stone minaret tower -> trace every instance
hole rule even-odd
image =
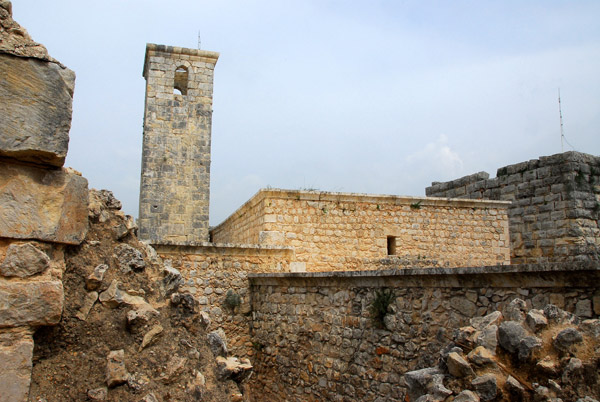
[[[154,244],[172,243],[189,244],[208,241],[209,233],[209,202],[213,75],[219,54],[215,52],[152,44],[147,44],[143,74],[146,84],[139,218],[139,237]]]

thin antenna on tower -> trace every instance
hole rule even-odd
[[[573,149],[571,150],[575,150],[575,148],[566,138],[564,134],[563,124],[563,120],[561,103],[560,88],[558,88],[558,95],[559,111],[560,121],[561,141],[561,152],[564,152],[564,143],[565,143]]]
[[[200,29],[198,32],[198,44],[197,46],[200,51],[201,48],[201,40]]]
[[[559,111],[560,123],[561,143],[561,152],[564,152],[564,138],[563,121],[561,103],[560,88],[558,88],[558,97]]]

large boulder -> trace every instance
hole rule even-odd
[[[31,326],[54,325],[58,323],[61,317],[63,306],[64,294],[62,282],[58,281],[28,282],[19,282],[0,280],[0,328],[30,325]]]
[[[0,78],[0,152],[0,156],[5,156],[29,162],[59,167],[63,165],[67,153],[71,120],[75,73],[49,56],[44,46],[34,42],[23,28],[13,20],[10,1],[0,1]]]
[[[76,174],[61,170],[48,170],[29,166],[9,164],[4,162],[0,162],[0,237],[20,239],[34,239],[51,242],[71,244],[80,244],[85,237],[88,227],[88,184],[86,179]]]

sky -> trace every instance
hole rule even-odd
[[[422,196],[432,181],[446,181],[484,170],[494,177],[499,167],[569,150],[600,155],[600,1],[509,0],[503,1],[353,0],[226,0],[213,1],[101,0],[13,0],[13,17],[57,59],[77,73],[67,165],[83,173],[92,188],[109,189],[122,201],[125,213],[138,217],[138,208],[145,82],[142,73],[146,42],[197,49],[199,31],[202,49],[221,53],[215,70],[213,110],[210,224],[217,225],[263,187],[329,191]],[[565,142],[562,146],[558,101],[560,87]]]

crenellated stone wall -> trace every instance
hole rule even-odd
[[[67,152],[75,74],[49,56],[43,46],[33,42],[25,30],[12,20],[11,3],[3,0],[0,4],[0,113],[0,363],[0,402],[27,401],[31,375],[34,331],[37,327],[59,323],[63,309],[64,295],[62,279],[65,268],[65,246],[82,243],[88,228],[88,195],[87,180],[71,169],[62,168]]]
[[[502,200],[513,201],[508,211],[510,228],[511,262],[518,263],[553,262],[589,259],[600,260],[600,157],[576,152],[567,152],[507,166],[497,170],[497,177],[490,179],[488,173],[482,172],[444,183],[435,182],[426,189],[426,196],[437,197]]]
[[[295,252],[295,260],[291,270],[322,271],[376,270],[386,266],[466,266],[508,264],[509,260],[507,202],[409,197],[304,191],[268,190],[260,191],[226,220],[211,231],[213,242],[250,243],[292,246]]]
[[[294,401],[394,401],[405,400],[406,388],[401,376],[408,371],[436,365],[440,349],[449,343],[447,329],[467,325],[469,320],[502,309],[516,297],[525,300],[529,307],[541,308],[550,302],[585,319],[600,316],[600,291],[597,286],[600,275],[600,267],[597,263],[572,263],[449,269],[438,268],[377,271],[274,274],[249,274],[252,312],[252,335],[256,352],[253,362],[255,374],[250,380],[251,400]],[[377,293],[387,289],[395,296],[384,321],[386,325],[381,329],[373,322],[369,309]]]
[[[252,356],[254,352],[249,331],[250,325],[250,301],[248,275],[252,273],[281,273],[290,271],[290,263],[293,258],[293,250],[288,247],[202,243],[192,246],[170,245],[155,245],[155,249],[165,263],[179,270],[186,281],[178,291],[192,294],[202,307],[210,316],[215,328],[222,328],[227,336],[229,349],[236,356]],[[234,305],[238,295],[239,305]],[[228,292],[231,296],[228,304]]]

